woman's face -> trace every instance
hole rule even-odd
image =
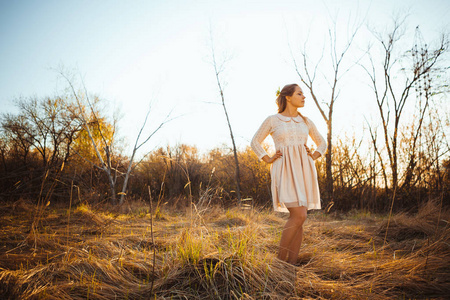
[[[297,86],[292,96],[288,96],[287,95],[286,100],[290,103],[295,107],[297,108],[301,107],[304,107],[305,101],[305,97],[302,90],[299,86]]]

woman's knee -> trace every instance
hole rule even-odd
[[[290,218],[295,225],[299,227],[301,227],[304,223],[306,220],[307,216],[306,209],[302,207],[299,207],[291,210],[290,208]]]
[[[304,222],[305,222],[307,217],[305,216],[307,215],[298,215],[292,218],[297,227],[299,227],[303,226]]]

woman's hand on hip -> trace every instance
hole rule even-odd
[[[304,146],[307,152],[308,156],[309,156],[314,160],[318,159],[321,155],[318,151],[315,151],[313,154],[311,151],[305,144]]]
[[[267,155],[266,155],[261,159],[264,161],[269,164],[274,162],[277,159],[283,156],[282,155],[282,154],[280,150],[276,151],[275,155],[274,155],[271,157],[270,157]]]

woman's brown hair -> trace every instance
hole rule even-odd
[[[284,86],[279,93],[276,102],[278,106],[278,113],[281,113],[285,110],[287,105],[287,101],[286,96],[291,96],[294,94],[296,87],[299,87],[299,85],[294,83],[295,84],[289,84]],[[307,125],[307,121],[306,118],[299,112],[298,112],[305,122]]]

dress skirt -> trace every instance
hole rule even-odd
[[[287,207],[295,207],[304,206],[308,209],[321,209],[320,196],[316,168],[313,160],[308,154],[303,144],[297,145],[286,146],[279,149],[282,153],[282,157],[276,160],[271,167],[271,188],[273,200],[274,210],[281,212],[288,212]]]

